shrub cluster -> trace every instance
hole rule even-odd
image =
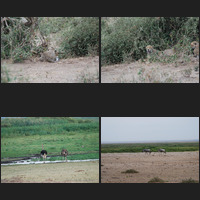
[[[75,20],[71,17],[39,17],[39,23],[40,31],[46,36],[47,36],[52,33],[56,33],[63,30],[64,29],[66,29],[71,20]]]
[[[128,59],[135,60],[144,59],[146,56],[146,52],[145,47],[148,45],[152,45],[155,49],[162,50],[169,48],[176,45],[178,50],[186,52],[191,51],[190,47],[190,43],[195,40],[198,41],[199,39],[199,17],[123,17],[121,18],[102,18],[102,45],[101,47],[102,65],[125,62]]]
[[[30,26],[28,26],[24,23],[22,23],[22,19],[18,17],[9,17],[10,21],[5,27],[3,23],[1,26],[1,58],[4,59],[12,58],[13,62],[20,62],[25,59],[30,58],[33,54],[33,52],[38,55],[47,49],[38,44],[40,39],[39,32],[44,36],[49,46],[50,42],[55,43],[58,39],[60,44],[59,49],[62,53],[60,57],[77,56],[84,56],[90,54],[94,55],[98,55],[99,43],[99,18],[95,17],[38,17],[36,25],[33,31]],[[51,34],[53,34],[56,33],[55,38],[51,38]],[[56,41],[49,41],[54,40]]]
[[[99,19],[96,17],[83,17],[85,18],[80,18],[72,20],[71,25],[63,34],[62,44],[60,50],[61,51],[67,56],[84,56],[89,54],[98,55],[99,41]]]
[[[30,28],[24,25],[17,17],[13,17],[12,20],[8,26],[7,27],[1,26],[1,58],[5,59],[10,58],[12,58],[14,62],[19,62],[26,58],[30,56],[31,42],[30,44],[31,35]]]

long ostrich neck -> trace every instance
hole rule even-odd
[[[43,143],[42,146],[42,151],[44,148],[43,147]]]

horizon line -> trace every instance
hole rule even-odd
[[[173,142],[171,143],[176,142],[199,142],[199,139],[194,139],[190,140],[162,140],[148,141],[107,141],[109,142],[105,141],[100,143],[103,144],[110,144],[125,143],[164,143],[162,142],[168,143]]]

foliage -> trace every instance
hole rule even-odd
[[[125,62],[128,57],[134,60],[144,59],[146,56],[146,52],[145,47],[148,45],[152,45],[158,50],[164,50],[173,46],[176,46],[176,50],[181,51],[187,54],[191,53],[190,44],[193,40],[199,41],[199,17],[122,17],[120,18],[103,18],[102,21],[102,65]]]
[[[4,30],[2,25],[1,30],[1,58],[5,59],[10,58],[12,58],[14,62],[20,62],[25,59],[31,55],[30,51],[31,49],[31,45],[30,41],[31,37],[31,32],[30,27],[25,26],[17,17],[12,17],[13,20],[9,26],[5,29]]]
[[[142,152],[143,149],[147,149],[150,148],[152,152],[156,152],[159,150],[157,149],[163,148],[167,151],[165,152],[174,152],[191,151],[195,151],[199,150],[199,143],[197,142],[189,143],[190,142],[186,143],[140,143],[122,144],[102,144],[101,147],[101,152],[104,153],[112,153],[116,152],[118,153],[127,152],[131,152],[135,153],[138,152]]]
[[[1,125],[1,137],[3,138],[20,136],[39,135],[52,135],[56,133],[57,134],[64,134],[68,132],[79,131],[81,132],[86,131],[98,131],[98,123],[96,122],[92,122],[89,120],[78,119],[74,119],[70,117],[46,117],[48,118],[42,117],[29,117],[27,118],[7,118],[2,120]]]
[[[52,33],[56,33],[63,30],[64,29],[66,29],[69,25],[70,21],[71,21],[75,20],[71,17],[40,17],[39,19],[39,23],[40,31],[46,36],[47,36]]]
[[[6,27],[2,26],[1,31],[1,59],[7,59],[11,58],[15,62],[20,62],[31,57],[36,55],[40,55],[43,51],[47,50],[46,45],[45,47],[40,44],[44,39],[43,36],[45,37],[45,40],[50,47],[50,43],[55,43],[55,41],[59,40],[59,47],[60,53],[59,57],[76,56],[98,55],[99,37],[99,21],[97,17],[39,17],[36,24],[34,28],[25,25],[20,17],[9,17],[11,23]],[[56,34],[55,37],[57,38],[52,38],[52,34]]]
[[[68,56],[83,56],[88,55],[89,51],[91,55],[91,51],[96,52],[92,54],[98,54],[99,38],[99,21],[97,17],[87,17],[83,18],[79,18],[74,20],[76,21],[72,21],[71,25],[63,34],[63,40],[60,51],[64,52]]]

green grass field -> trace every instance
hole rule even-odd
[[[83,119],[85,118],[77,119],[79,118],[59,117],[38,117],[29,117],[27,118],[9,118],[1,119],[1,159],[15,157],[31,156],[35,154],[39,154],[42,149],[42,144],[44,145],[44,149],[48,151],[48,156],[55,155],[60,155],[62,148],[66,148],[69,153],[68,160],[79,159],[99,159],[99,122],[98,118],[89,118]]]
[[[150,148],[152,152],[157,152],[159,148],[163,148],[167,151],[165,152],[173,152],[192,151],[198,151],[199,149],[199,143],[197,142],[179,142],[175,143],[132,143],[114,144],[102,144],[101,147],[101,153],[114,153],[133,152],[142,152],[142,150],[146,148]]]

